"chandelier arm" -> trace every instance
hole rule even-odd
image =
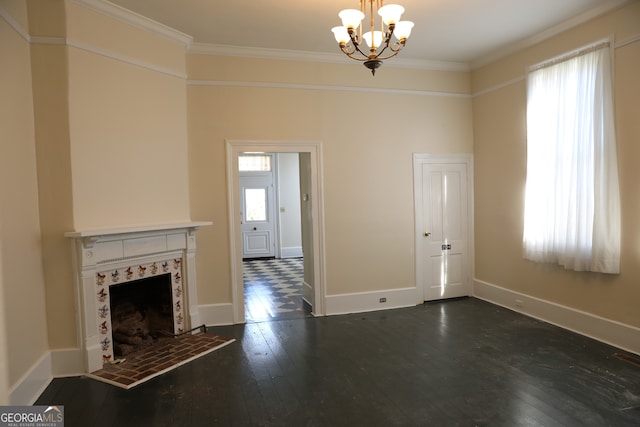
[[[376,58],[379,58],[385,51],[389,46],[389,45],[388,41],[380,51],[376,53]],[[392,49],[391,49],[392,51],[394,50]]]
[[[355,61],[365,62],[371,60],[368,58],[363,58],[355,57],[351,55],[347,55],[350,59],[357,60]]]
[[[383,61],[394,57],[398,55],[399,51],[394,51],[394,52],[385,57],[379,57],[379,55],[376,59]]]
[[[352,44],[352,50],[348,50],[348,45],[344,47],[341,47],[342,52],[352,59],[363,62],[372,59],[385,60],[397,56],[400,51],[405,46],[401,43],[397,42],[392,45],[388,45],[384,47],[381,51],[376,54],[375,58],[372,58],[359,49],[357,44]],[[387,56],[383,57],[381,56],[385,51],[388,47],[392,53]],[[357,53],[361,54],[364,58],[360,58],[353,55]]]
[[[352,57],[350,56],[358,51],[352,46],[351,45],[352,49],[349,49],[349,45],[345,45],[344,47],[341,46],[340,48],[344,54],[345,54],[350,57]]]
[[[389,46],[392,33],[393,32],[390,32],[385,35],[385,39],[381,45],[383,47],[380,51],[375,53],[376,57],[378,59]]]
[[[351,45],[352,49],[348,49],[349,45],[345,45],[344,47],[340,47],[341,51],[351,59],[363,62],[368,60],[371,58],[369,58],[360,50],[355,47],[357,46]],[[357,53],[358,53],[364,56],[361,58],[353,55]]]
[[[351,53],[355,53],[356,50],[358,52],[366,58],[368,59],[369,57],[369,55],[363,52],[359,47],[359,43],[353,38],[351,40],[353,45],[355,49],[355,51]]]
[[[389,49],[394,52],[398,52],[402,50],[405,46],[405,43],[399,42],[401,41],[397,41],[388,45]]]

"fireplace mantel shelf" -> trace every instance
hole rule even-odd
[[[156,231],[165,230],[197,228],[204,226],[212,225],[212,222],[208,221],[196,221],[192,222],[188,222],[141,226],[137,226],[117,228],[94,229],[80,230],[64,233],[65,237],[72,238],[76,238],[93,237],[114,235],[135,233],[151,231]]]

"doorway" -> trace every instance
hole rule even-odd
[[[304,302],[302,290],[304,277],[302,241],[300,174],[299,153],[240,153],[238,162],[240,182],[241,221],[243,252],[243,276],[245,307],[245,321],[250,322],[259,322],[276,320],[306,318],[310,316],[310,306]]]
[[[317,142],[228,141],[227,142],[227,178],[228,186],[232,299],[234,323],[246,323],[245,308],[243,250],[243,225],[244,216],[241,186],[241,178],[238,165],[240,156],[244,153],[260,154],[269,153],[298,153],[300,161],[299,171],[300,175],[300,187],[302,234],[302,259],[304,264],[303,291],[304,300],[308,303],[314,316],[324,315],[325,305],[324,268],[324,244],[322,208],[323,203],[321,174],[322,166],[321,144]]]
[[[438,155],[414,154],[414,173],[416,236],[416,276],[417,288],[421,293],[421,301],[427,301],[467,296],[471,294],[471,281],[473,269],[472,251],[473,247],[472,179],[473,175],[471,155]]]

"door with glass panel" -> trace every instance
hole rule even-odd
[[[243,249],[243,258],[273,257],[275,253],[275,214],[274,191],[274,155],[265,153],[253,154],[246,153],[239,156],[239,171],[241,198],[240,196],[241,226]]]

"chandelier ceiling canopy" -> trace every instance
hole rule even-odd
[[[384,60],[394,57],[404,47],[414,25],[412,21],[400,21],[401,16],[405,9],[401,6],[396,4],[383,5],[383,0],[360,0],[360,9],[344,9],[338,15],[342,21],[342,25],[331,29],[340,48],[349,58],[360,61],[375,75],[375,71],[381,66]],[[366,17],[369,12],[368,27],[369,31],[363,32],[363,21]],[[376,11],[380,18],[376,25]],[[361,45],[363,40],[366,46]]]

